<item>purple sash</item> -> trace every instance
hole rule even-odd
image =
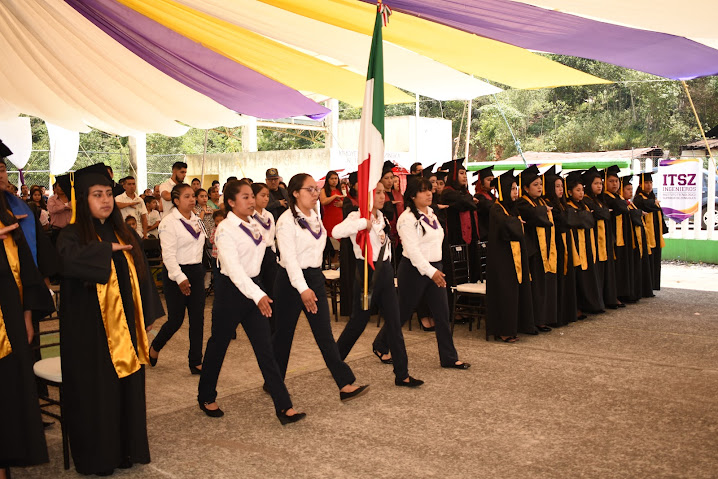
[[[183,225],[187,230],[195,239],[196,240],[199,238],[201,231],[197,231],[193,228],[191,224],[187,223],[186,221],[181,218],[180,219],[180,220]]]
[[[314,238],[318,240],[322,236],[323,230],[323,229],[320,223],[320,226],[319,231],[316,233],[312,230],[305,218],[297,218],[297,222],[311,233]]]
[[[250,229],[245,226],[242,222],[240,222],[239,227],[252,239],[255,244],[255,245],[259,245],[263,240],[261,234],[257,240],[254,235],[250,230]]]
[[[430,223],[427,217],[427,216],[422,214],[421,218],[424,222],[435,230],[438,228],[438,223],[436,219],[435,219],[431,222]]]
[[[271,218],[267,221],[266,225],[258,214],[257,212],[253,217],[265,230],[270,230],[271,224]]]

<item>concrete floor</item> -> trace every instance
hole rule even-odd
[[[416,477],[497,478],[653,478],[657,477],[718,478],[718,292],[664,288],[657,297],[534,337],[523,336],[516,345],[483,341],[483,330],[470,332],[465,326],[456,326],[455,341],[461,359],[473,363],[470,371],[441,370],[433,332],[405,331],[411,374],[427,382],[419,390],[394,387],[391,366],[382,365],[371,353],[370,343],[377,330],[372,322],[348,359],[360,383],[371,383],[368,395],[346,404],[340,403],[337,391],[304,320],[299,323],[286,382],[297,408],[309,414],[301,423],[282,427],[274,416],[271,400],[261,390],[262,379],[243,330],[231,347],[220,378],[219,403],[227,414],[221,419],[209,419],[196,407],[197,378],[187,370],[187,332],[185,326],[163,350],[157,367],[147,372],[148,427],[153,463],[117,472],[118,477],[157,478],[412,478]],[[47,430],[51,464],[13,472],[13,478],[77,477],[76,472],[62,470],[60,429],[56,426]],[[693,269],[672,265],[663,270],[666,285],[689,286],[688,277],[717,290],[718,268]],[[334,323],[336,336],[345,323]],[[208,335],[210,314],[205,316]]]

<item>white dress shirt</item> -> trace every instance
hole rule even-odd
[[[173,206],[171,199],[168,201],[162,198],[162,193],[166,191],[166,192],[171,193],[171,191],[176,184],[171,177],[166,180],[160,184],[159,188],[160,194],[160,199],[163,208],[162,215],[164,217],[170,214],[171,210]]]
[[[252,300],[257,304],[266,294],[252,279],[260,274],[261,266],[266,250],[261,231],[263,227],[251,218],[249,223],[244,221],[230,211],[225,220],[220,223],[215,231],[215,242],[218,253],[218,264],[221,273],[229,277],[241,293]],[[251,233],[252,237],[241,227],[242,225]],[[260,240],[259,245],[252,239]]]
[[[264,243],[266,247],[271,247],[276,254],[275,236],[276,238],[276,224],[272,214],[267,210],[265,208],[261,214],[255,211],[256,218],[254,218],[257,223],[264,239]],[[261,221],[256,221],[257,217]]]
[[[199,224],[199,219],[193,212],[189,221],[175,208],[172,208],[165,215],[158,228],[160,236],[163,262],[168,272],[169,279],[179,284],[188,278],[181,270],[180,265],[189,265],[201,263],[206,238]],[[183,224],[188,224],[195,231],[200,233],[196,239]]]
[[[160,212],[156,210],[152,210],[151,212],[148,212],[147,219],[148,224],[148,228],[158,221],[161,221],[161,217]],[[158,239],[158,231],[159,225],[158,228],[148,231],[148,235]]]
[[[403,256],[409,259],[414,267],[422,274],[431,278],[437,270],[429,263],[442,261],[442,244],[444,236],[444,231],[432,209],[427,206],[428,212],[426,218],[428,223],[422,220],[417,220],[413,212],[408,208],[401,214],[397,222],[397,230],[403,246]],[[436,230],[430,225],[437,225]]]
[[[367,220],[361,217],[359,211],[353,211],[340,223],[336,225],[332,231],[332,235],[335,239],[350,238],[353,246],[354,253],[356,258],[362,260],[364,259],[364,253],[361,248],[357,243],[356,236],[359,231],[366,230]],[[391,246],[389,237],[385,233],[384,229],[386,225],[384,216],[381,211],[377,210],[377,216],[372,218],[372,228],[369,235],[372,248],[372,259],[374,262],[379,261],[379,253],[381,248],[384,243],[388,243],[383,256],[384,261],[391,259]]]
[[[127,203],[134,203],[120,210],[123,220],[129,216],[136,218],[136,231],[141,239],[144,235],[141,217],[143,214],[146,215],[148,214],[144,200],[138,195],[131,199],[126,192],[114,198],[116,202]]]
[[[312,210],[309,217],[305,216],[297,207],[298,218],[304,218],[313,232],[321,232],[320,238],[315,238],[310,231],[301,227],[293,216],[291,208],[284,212],[277,221],[276,228],[276,233],[280,257],[279,264],[287,271],[291,284],[300,294],[309,288],[305,280],[302,270],[308,268],[320,268],[323,260],[323,254],[326,244],[327,234],[316,211]]]

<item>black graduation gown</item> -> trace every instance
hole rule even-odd
[[[28,309],[41,315],[48,314],[55,309],[50,295],[41,275],[35,265],[29,248],[21,232],[15,235],[20,265],[20,273],[23,290],[23,297],[21,302],[18,288],[8,262],[3,240],[0,240],[0,305],[7,335],[13,351],[0,360],[0,443],[0,468],[37,465],[48,462],[47,448],[39,406],[35,378],[33,371],[33,359],[27,337],[23,312]]]
[[[637,208],[634,204],[630,204],[629,209],[633,230],[634,237],[633,242],[635,246],[633,253],[634,269],[635,273],[634,278],[634,287],[633,289],[636,300],[642,297],[654,297],[652,284],[653,280],[652,273],[652,257],[648,244],[647,233],[645,228],[643,211]]]
[[[614,264],[616,291],[617,298],[622,301],[626,300],[633,301],[633,286],[634,282],[633,278],[634,274],[632,256],[633,256],[632,229],[628,206],[625,200],[619,196],[611,193],[607,192],[603,194],[603,199],[605,203],[611,211],[610,229],[615,259]]]
[[[479,279],[479,261],[478,246],[479,236],[477,212],[477,206],[472,195],[467,191],[459,191],[447,186],[443,191],[439,200],[440,204],[449,205],[445,209],[446,219],[445,238],[446,250],[444,254],[444,271],[448,285],[454,285],[452,268],[450,262],[450,255],[446,253],[451,245],[468,244],[469,252],[469,264],[471,275],[470,281],[474,282]],[[462,234],[462,218],[470,226],[471,234],[470,241],[466,241]]]
[[[597,256],[595,265],[598,284],[600,293],[606,306],[616,306],[618,302],[616,285],[614,252],[615,234],[613,227],[611,213],[607,204],[600,198],[587,197],[583,200],[591,210],[593,214],[596,224],[594,232],[594,240]]]
[[[536,330],[533,317],[532,294],[529,276],[529,266],[525,238],[521,222],[514,207],[509,207],[506,211],[498,201],[492,207],[490,213],[490,236],[487,249],[487,335],[502,336],[515,336],[519,332],[533,334]],[[522,280],[519,284],[511,242],[519,243],[520,248]]]
[[[340,240],[340,251],[339,255],[340,267],[340,312],[342,316],[350,316],[352,311],[353,297],[353,286],[355,279],[357,261],[353,249],[353,245],[350,238],[344,238]],[[359,209],[348,196],[343,201],[343,218],[345,219],[350,213]]]
[[[474,196],[478,201],[477,205],[478,228],[480,241],[488,241],[490,226],[490,209],[496,201],[496,198],[487,193],[482,190],[476,193]]]
[[[644,217],[644,221],[647,237],[647,241],[651,250],[651,260],[652,286],[654,290],[660,290],[662,250],[664,243],[663,234],[667,233],[668,231],[663,214],[662,208],[654,202],[656,199],[653,191],[646,195],[640,191],[634,199],[634,204],[640,209],[649,213],[650,215]]]
[[[603,300],[599,287],[595,269],[595,265],[591,234],[595,225],[595,221],[591,212],[582,201],[578,203],[569,201],[567,211],[567,221],[573,237],[573,251],[578,253],[574,260],[574,269],[576,276],[577,307],[583,312],[595,313],[602,312],[604,308]],[[585,251],[580,245],[585,244]]]
[[[106,284],[111,272],[111,262],[115,265],[123,305],[133,344],[137,347],[134,319],[134,309],[127,260],[122,252],[112,252],[111,242],[118,242],[111,223],[94,220],[96,231],[101,240],[82,245],[76,225],[70,225],[61,232],[57,246],[63,262],[62,297],[60,314],[61,348],[64,394],[64,410],[73,461],[78,472],[88,474],[109,471],[126,462],[146,464],[150,462],[146,425],[145,379],[144,365],[138,371],[120,380],[112,363],[96,290],[96,283]],[[140,268],[144,268],[144,279],[140,280],[140,290],[146,327],[165,314],[146,261],[136,267],[140,276]]]
[[[557,266],[556,281],[557,314],[555,326],[563,326],[571,322],[575,322],[577,318],[577,302],[576,295],[575,274],[572,255],[570,253],[573,247],[573,237],[570,232],[567,222],[567,212],[565,208],[561,203],[555,203],[552,212],[556,233]]]
[[[552,223],[548,216],[548,210],[542,199],[532,201],[522,196],[516,202],[517,209],[525,224],[524,229],[526,240],[529,268],[531,275],[531,283],[534,321],[536,326],[542,326],[556,322],[557,307],[556,278],[555,274],[546,271],[540,249],[537,228],[546,228],[547,254],[549,254]]]

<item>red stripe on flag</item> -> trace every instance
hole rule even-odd
[[[369,189],[369,175],[372,159],[370,153],[367,158],[358,165],[358,182],[357,186],[360,211],[361,218],[371,219],[371,212],[368,207],[369,203],[369,194],[373,194],[374,188]],[[372,246],[369,240],[369,231],[363,230],[357,233],[357,243],[366,257],[371,268],[374,269]],[[368,254],[366,254],[366,248],[368,248]]]

